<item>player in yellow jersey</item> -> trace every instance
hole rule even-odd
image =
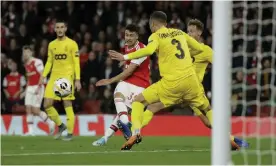
[[[57,135],[56,133],[55,139],[59,139],[62,133],[67,129],[68,135],[62,139],[68,141],[72,139],[72,136],[74,127],[74,123],[75,117],[72,105],[72,101],[75,99],[74,95],[74,87],[72,91],[73,92],[69,96],[62,98],[59,97],[54,94],[53,88],[55,80],[60,78],[64,78],[68,79],[71,83],[73,87],[75,86],[78,92],[81,89],[80,76],[79,53],[78,46],[76,42],[66,36],[65,34],[67,30],[67,24],[63,21],[57,21],[55,24],[55,31],[57,35],[56,39],[49,43],[48,50],[48,57],[46,65],[42,76],[40,80],[40,84],[42,85],[43,81],[47,76],[51,72],[50,78],[47,84],[44,97],[44,107],[49,117],[55,122],[59,129]],[[62,100],[66,112],[67,118],[67,128],[62,122],[57,111],[53,106],[55,100]]]
[[[122,150],[129,150],[135,144],[136,140],[140,138],[140,131],[142,127],[144,108],[149,105],[160,102],[163,104],[163,107],[168,107],[177,104],[187,102],[192,106],[196,107],[205,114],[206,114],[209,119],[211,118],[210,111],[210,106],[209,102],[205,96],[204,91],[202,91],[200,82],[199,82],[194,69],[189,49],[190,48],[199,53],[203,52],[203,46],[194,39],[182,31],[177,29],[166,28],[167,22],[167,17],[165,13],[161,11],[157,11],[153,13],[152,12],[149,23],[152,34],[149,38],[147,47],[126,55],[123,55],[115,51],[109,51],[109,54],[112,58],[120,61],[142,57],[149,55],[152,55],[155,51],[158,56],[158,61],[161,78],[158,82],[145,89],[142,93],[137,96],[132,104],[132,115],[131,115],[133,126],[133,136],[123,145]]]
[[[203,52],[199,54],[194,50],[190,50],[190,52],[192,56],[194,67],[196,74],[200,82],[202,82],[205,74],[205,71],[209,63],[212,63],[213,52],[211,48],[209,46],[205,45],[202,43],[203,48]],[[193,19],[188,22],[188,28],[187,30],[189,35],[199,42],[201,41],[201,35],[203,31],[204,27],[203,23],[197,19]],[[144,127],[150,122],[152,118],[154,113],[156,113],[162,109],[164,108],[162,104],[163,103],[155,103],[150,105],[149,105],[143,115],[144,116],[143,120],[142,127]],[[209,120],[207,116],[203,114],[200,110],[195,107],[191,106],[192,109],[205,125],[206,127],[211,128],[212,128],[212,124]],[[231,143],[234,149],[236,149],[238,144],[239,147],[247,147],[249,146],[247,142],[243,140],[233,136],[231,136]],[[204,90],[203,85],[201,83],[201,87],[204,92]]]
[[[213,50],[208,46],[201,43],[204,52],[198,53],[198,50],[190,49],[190,53],[192,58],[192,60],[196,74],[200,83],[202,82],[205,74],[205,71],[209,63],[212,63]],[[196,19],[194,21],[193,19],[189,21],[188,26],[188,34],[192,37],[197,41],[200,42],[201,38],[201,35],[203,31],[203,23]],[[155,104],[149,105],[144,113],[144,118],[142,126],[144,127],[145,126],[149,123],[153,116],[153,114],[159,111],[164,108],[162,103],[156,103]],[[205,125],[206,127],[211,128],[211,124],[209,120],[200,110],[195,107],[191,106],[196,115],[198,116]],[[202,84],[201,85],[201,89],[204,91]]]

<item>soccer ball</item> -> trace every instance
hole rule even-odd
[[[65,97],[71,94],[72,92],[72,85],[68,79],[64,78],[61,78],[57,79],[54,83],[54,91],[55,95],[57,95],[59,97]]]

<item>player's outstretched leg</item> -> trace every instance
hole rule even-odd
[[[114,97],[114,101],[117,112],[118,117],[118,121],[117,124],[119,128],[122,132],[123,133],[125,138],[128,139],[132,134],[130,128],[129,129],[130,124],[128,116],[128,111],[127,107],[125,103],[125,96],[120,92],[115,92]]]
[[[44,107],[46,111],[46,112],[51,120],[55,122],[55,123],[58,127],[58,131],[56,135],[54,137],[55,139],[59,139],[64,131],[66,130],[66,127],[62,122],[57,111],[56,110],[53,106],[54,99],[53,101],[53,99],[45,98],[44,99]]]
[[[28,114],[28,119],[27,117],[28,122],[33,121],[32,118],[33,120],[32,116],[30,119],[30,115],[33,116],[33,115],[36,116],[40,117],[42,121],[48,124],[50,131],[50,135],[53,135],[55,130],[55,123],[51,120],[48,117],[46,113],[40,110],[41,104],[43,99],[44,87],[42,86],[35,87],[29,86],[26,91],[25,102],[26,109]],[[36,89],[36,93],[29,93],[33,91],[29,89]],[[32,132],[32,125],[30,126],[29,124],[29,131]]]
[[[248,148],[249,146],[249,145],[246,141],[231,135],[230,136],[230,140],[232,147],[233,150],[239,150],[241,148]],[[205,124],[206,126],[211,125],[210,127],[211,129],[212,123],[212,109],[210,109],[206,112],[206,116],[209,122],[209,124]]]
[[[154,114],[158,112],[164,108],[165,108],[165,107],[162,102],[159,102],[155,103],[148,105],[146,111],[144,111],[143,116],[142,128],[143,127],[144,127],[149,124],[149,123],[152,119]]]
[[[249,148],[249,143],[246,141],[237,137],[231,135],[231,140],[235,142],[240,148]]]
[[[206,113],[203,111],[201,111],[195,107],[191,107],[195,113],[201,120],[205,125],[207,127],[211,129],[212,127],[212,109],[209,109]],[[244,140],[238,138],[231,135],[230,136],[230,141],[232,149],[233,150],[238,150],[243,147],[244,148],[248,148],[249,146],[249,144]],[[202,114],[205,113],[206,115],[206,116]]]
[[[113,136],[114,133],[118,131],[118,128],[117,123],[119,116],[118,118],[118,114],[114,119],[110,127],[106,130],[105,135],[101,138],[97,140],[92,143],[93,146],[102,146],[106,144],[107,144],[108,139],[112,136]]]
[[[134,101],[132,104],[132,110],[131,117],[133,126],[133,130],[132,135],[126,143],[122,146],[121,150],[130,150],[132,147],[137,141],[137,140],[141,139],[140,131],[142,127],[143,118],[143,114],[145,106],[149,105],[148,104],[142,94],[138,94],[140,95],[136,96]]]
[[[72,105],[72,101],[70,100],[64,100],[63,102],[66,113],[67,119],[67,129],[68,133],[67,136],[66,136],[61,140],[67,141],[71,141],[73,137],[73,133],[74,127],[75,117]]]

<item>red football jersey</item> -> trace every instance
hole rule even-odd
[[[130,60],[126,61],[125,66],[126,69],[130,63],[133,63],[139,65],[139,67],[134,71],[132,75],[125,79],[124,81],[140,87],[147,88],[150,84],[150,61],[149,57],[142,57],[142,58]],[[126,54],[137,51],[138,50],[141,48],[144,48],[145,46],[143,43],[139,42],[133,48],[129,49],[128,50],[128,46],[125,46],[125,54]]]
[[[30,86],[38,85],[39,81],[40,78],[44,68],[43,63],[40,59],[35,58],[31,58],[33,59],[25,65],[26,72],[27,74],[27,78],[28,82],[27,85]]]
[[[15,97],[14,96],[16,93],[20,91],[21,87],[23,87],[26,83],[24,76],[23,76],[17,72],[14,72],[9,74],[4,78],[3,83],[3,87],[6,88],[6,89],[10,96],[9,100],[18,100],[20,99],[19,96]]]

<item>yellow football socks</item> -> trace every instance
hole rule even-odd
[[[141,129],[142,125],[143,118],[144,106],[142,103],[138,102],[134,102],[132,103],[132,107],[131,120],[133,125],[133,129],[136,130],[138,129],[139,130]]]
[[[208,110],[210,111],[207,111],[206,116],[208,119],[212,127],[213,122],[212,117],[212,110]]]
[[[53,106],[45,109],[47,113],[47,114],[51,120],[53,120],[57,126],[59,126],[63,123],[62,122],[60,118],[58,113],[54,107]]]
[[[142,128],[143,126],[144,128],[147,124],[148,126],[148,124],[152,119],[154,114],[149,110],[146,110],[143,114]]]
[[[212,121],[213,123],[212,118],[212,110],[208,110],[210,111],[207,111],[206,116],[208,119],[212,127],[213,124]],[[230,134],[230,140],[233,141],[234,141],[235,136],[234,138],[234,136]]]
[[[67,126],[68,134],[72,134],[74,129],[75,116],[74,113],[72,106],[68,107],[65,108],[67,119]]]

